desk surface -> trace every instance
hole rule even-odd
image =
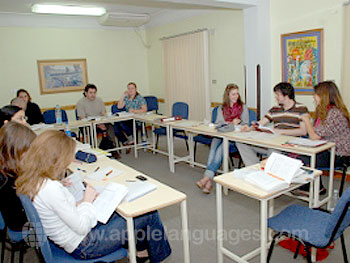
[[[75,171],[79,168],[86,170],[87,174],[93,172],[97,167],[110,166],[123,171],[122,174],[108,180],[99,182],[91,180],[85,180],[92,185],[104,185],[110,182],[114,182],[127,185],[126,180],[137,180],[134,176],[141,175],[147,177],[149,181],[157,186],[156,190],[131,202],[123,202],[118,206],[117,211],[120,214],[125,217],[134,217],[153,211],[184,201],[186,198],[185,194],[170,187],[125,165],[115,160],[112,160],[103,156],[98,158],[97,162],[90,164],[73,162],[69,168],[71,171]]]
[[[236,178],[233,174],[235,172],[230,172],[228,173],[214,177],[214,181],[217,183],[221,184],[223,186],[243,194],[256,199],[265,199],[275,195],[279,193],[287,192],[296,187],[296,184],[292,184],[289,188],[270,193],[267,192],[258,187],[251,184],[247,182],[243,179]],[[322,173],[322,171],[312,169],[314,170],[314,177],[320,176]],[[250,166],[251,168],[260,169],[260,164],[255,164],[257,165]],[[299,183],[298,186],[300,185]]]

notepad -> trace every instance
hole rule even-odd
[[[147,194],[157,189],[157,187],[156,185],[149,182],[143,181],[145,182],[133,182],[129,184],[128,185],[128,193],[125,199],[128,202],[130,202]]]
[[[313,140],[305,138],[297,138],[290,140],[286,143],[291,144],[298,145],[308,147],[317,147],[325,144],[328,142],[325,140]]]

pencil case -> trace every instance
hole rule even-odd
[[[75,157],[77,160],[82,161],[87,163],[91,163],[96,162],[97,158],[95,154],[91,153],[84,152],[79,150],[76,154]]]

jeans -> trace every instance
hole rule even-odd
[[[126,120],[128,121],[116,122],[114,125],[114,131],[117,137],[123,144],[128,141],[128,138],[126,136],[128,136],[129,138],[132,134],[133,136],[133,121],[131,120]],[[125,137],[125,133],[126,135]]]
[[[126,220],[116,213],[114,213],[106,224],[102,224],[98,223],[90,232],[72,253],[73,256],[80,259],[89,259],[103,256],[113,252],[122,247],[127,245],[127,227]],[[134,218],[134,226],[136,237],[136,247],[138,251],[141,251],[147,249],[151,263],[161,262],[170,255],[171,251],[164,229],[157,211],[156,211]]]

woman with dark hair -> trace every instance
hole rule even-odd
[[[25,125],[27,124],[26,118],[24,110],[17,106],[11,105],[7,105],[0,109],[0,128],[5,124],[10,121],[18,122],[19,123]]]
[[[309,137],[314,140],[327,140],[336,144],[335,155],[335,167],[340,166],[350,157],[350,116],[341,96],[336,84],[330,81],[324,81],[314,87],[314,100],[316,105],[315,116],[315,120],[313,126],[309,115],[303,115],[302,118],[306,125]],[[329,167],[330,157],[330,151],[325,151],[320,153],[316,157],[316,168]],[[310,164],[310,157],[300,156],[300,158],[306,165]],[[325,193],[326,191],[321,182],[320,185],[320,194]],[[308,191],[308,185],[300,189]]]
[[[249,115],[248,110],[246,106],[241,100],[239,92],[239,87],[234,84],[227,84],[223,97],[223,105],[218,108],[217,112],[217,116],[216,123],[232,123],[235,125],[242,124],[240,125],[248,124],[249,120]],[[209,155],[208,157],[207,168],[202,179],[196,183],[199,188],[202,189],[203,193],[208,194],[212,191],[212,180],[215,174],[219,168],[222,162],[223,158],[223,152],[222,139],[218,138],[213,138],[211,143]]]
[[[17,198],[15,187],[14,189],[15,180],[20,173],[21,164],[20,163],[24,154],[27,150],[34,139],[36,135],[30,128],[15,122],[7,122],[0,130],[0,199],[2,200],[0,203],[0,210],[8,227],[12,230],[21,231],[23,226],[27,221],[27,219],[20,200]]]
[[[92,204],[98,194],[93,187],[87,185],[83,199],[77,202],[72,194],[64,187],[60,181],[63,177],[70,163],[74,160],[76,143],[73,139],[58,131],[49,130],[40,134],[33,142],[23,160],[23,171],[16,181],[17,192],[30,196],[42,222],[45,232],[51,240],[73,256],[80,259],[89,259],[104,256],[127,244],[127,229],[126,220],[115,212],[106,224],[97,223],[97,210]],[[137,262],[145,262],[149,256],[150,262],[160,262],[167,258],[171,252],[158,212],[156,211],[134,218],[134,226],[137,239],[136,246],[138,251],[143,252],[143,259]]]
[[[25,114],[28,118],[28,120],[27,122],[31,125],[40,123],[44,121],[43,116],[41,112],[40,107],[35,103],[31,101],[31,97],[28,92],[24,89],[19,89],[17,92],[17,97],[22,99],[26,104],[26,107]]]

